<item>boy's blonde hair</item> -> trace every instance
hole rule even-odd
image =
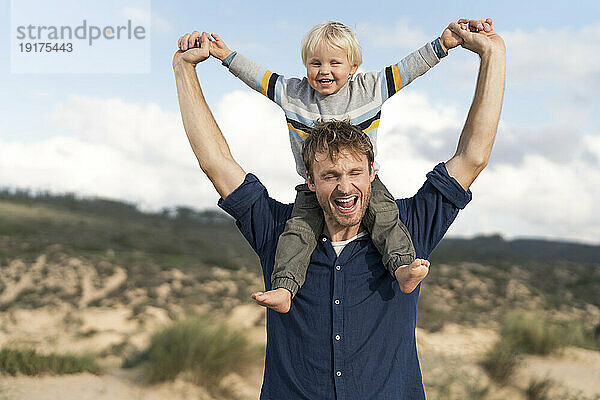
[[[359,66],[362,62],[361,48],[354,32],[342,23],[333,21],[327,21],[313,27],[304,37],[302,42],[301,53],[302,61],[306,67],[309,53],[313,53],[320,44],[325,43],[333,47],[347,51],[349,61],[351,65]]]

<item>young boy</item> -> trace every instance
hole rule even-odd
[[[382,103],[417,77],[425,73],[447,55],[448,49],[461,45],[461,39],[446,28],[441,36],[406,57],[397,64],[384,68],[381,72],[355,73],[362,62],[361,50],[354,32],[342,23],[328,21],[313,27],[304,37],[301,53],[308,75],[302,79],[295,78],[287,79],[264,68],[239,53],[231,51],[218,35],[212,34],[210,54],[220,60],[235,76],[279,105],[285,113],[297,171],[303,179],[308,178],[301,155],[302,142],[309,134],[315,120],[348,119],[363,130],[371,139],[376,155],[376,138]],[[303,284],[311,255],[323,228],[323,214],[314,193],[304,184],[296,187],[297,195],[292,214],[278,242],[271,291],[253,293],[252,297],[257,303],[283,313],[289,311],[292,298]],[[415,259],[415,252],[408,231],[399,218],[398,210],[393,197],[377,177],[372,184],[372,196],[363,223],[380,253],[385,267],[398,281],[403,292],[410,293],[428,273],[429,261]],[[341,210],[352,209],[354,199],[335,203]],[[331,243],[339,255],[344,243]],[[375,173],[379,166],[375,162]]]

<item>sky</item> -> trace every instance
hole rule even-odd
[[[504,38],[507,48],[507,79],[500,125],[490,162],[471,188],[474,198],[453,224],[448,235],[465,237],[498,233],[507,238],[537,237],[600,244],[600,112],[600,99],[600,2],[501,1],[421,2],[329,2],[303,1],[301,7],[291,2],[241,1],[224,2],[135,0],[74,2],[70,0],[52,1],[42,9],[40,0],[0,0],[0,131],[0,187],[17,188],[111,198],[133,202],[146,211],[181,205],[202,209],[216,208],[218,195],[197,164],[182,127],[171,63],[179,35],[196,30],[218,33],[231,48],[285,76],[305,76],[300,56],[300,44],[305,31],[325,20],[339,20],[356,31],[363,50],[363,63],[358,71],[381,70],[440,35],[446,26],[459,18],[493,18],[495,30]],[[412,196],[425,181],[425,174],[438,163],[452,157],[473,96],[479,62],[476,54],[457,47],[439,64],[384,103],[378,139],[380,178],[397,198]],[[294,201],[294,186],[302,181],[295,170],[282,111],[264,97],[252,91],[212,58],[196,67],[206,97],[238,163],[247,171],[257,175],[276,199],[286,202]],[[31,10],[31,17],[79,22],[83,17],[92,22],[105,18],[130,18],[149,27],[147,47],[128,42],[116,53],[104,54],[100,43],[86,59],[93,64],[82,70],[69,69],[70,62],[57,71],[34,62],[20,65],[14,53],[14,10]]]

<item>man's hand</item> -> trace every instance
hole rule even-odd
[[[179,38],[178,45],[179,50],[175,54],[173,60],[173,67],[182,62],[190,64],[195,67],[198,63],[207,59],[210,55],[210,39],[206,31],[201,34],[197,31],[194,32],[185,34]]]
[[[227,46],[223,40],[216,34],[211,34],[210,49],[210,55],[222,61],[224,61],[232,52]]]
[[[468,29],[472,32],[488,32],[492,31],[492,19],[486,19],[485,21],[464,19],[460,19],[458,22],[459,27],[464,30]],[[443,32],[440,38],[441,43],[445,50],[447,51],[458,46],[463,44],[463,40],[462,37],[452,31],[449,25]]]
[[[462,40],[461,46],[476,53],[482,57],[492,52],[502,54],[506,54],[506,48],[503,40],[493,29],[493,20],[489,18],[484,21],[476,21],[464,19],[459,20],[458,23],[451,23],[448,28],[451,32]]]

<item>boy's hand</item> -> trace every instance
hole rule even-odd
[[[186,34],[180,37],[178,44],[179,49],[175,54],[173,60],[173,67],[182,62],[191,64],[195,67],[198,63],[207,59],[210,55],[209,49],[210,47],[210,40],[208,35],[205,31],[201,34],[197,31]]]
[[[461,19],[458,22],[459,27],[464,30],[468,30],[472,32],[490,32],[493,30],[492,25],[492,20],[488,18],[484,21],[477,20]],[[440,37],[440,41],[445,50],[447,51],[464,43],[463,39],[459,35],[455,33],[451,30],[449,25],[444,31]]]
[[[499,54],[505,56],[506,48],[503,39],[493,30],[492,21],[489,17],[486,21],[475,21],[475,24],[471,23],[474,21],[464,22],[469,20],[461,20],[457,23],[453,23],[449,25],[449,29],[455,34],[461,37],[463,41],[461,46],[476,53],[481,56],[492,54]],[[483,26],[483,29],[478,29]]]
[[[463,42],[462,38],[453,32],[447,27],[443,32],[440,37],[440,41],[445,50],[447,51],[462,44]]]
[[[210,49],[210,55],[222,61],[224,61],[232,52],[225,43],[219,36],[215,34],[211,34]]]

